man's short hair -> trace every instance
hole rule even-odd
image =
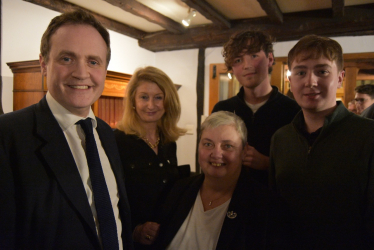
[[[268,58],[269,53],[274,54],[273,45],[273,40],[271,36],[264,32],[260,31],[244,31],[233,34],[230,38],[228,42],[224,45],[222,53],[225,61],[225,64],[228,70],[231,70],[235,58],[239,56],[243,51],[243,50],[247,50],[246,54],[247,53],[256,53],[262,50]],[[269,75],[271,72],[273,67],[269,67]],[[250,43],[248,46],[248,42]]]
[[[290,70],[292,64],[296,58],[302,54],[303,56],[302,58],[298,58],[302,61],[310,59],[317,59],[322,57],[322,56],[331,61],[335,61],[338,71],[341,71],[343,68],[343,52],[342,48],[339,43],[332,39],[325,37],[314,35],[308,35],[301,38],[297,44],[289,51],[288,58],[288,66]]]
[[[68,25],[89,25],[95,28],[100,34],[104,40],[107,46],[107,56],[106,54],[107,66],[108,66],[110,59],[111,55],[110,40],[109,34],[105,27],[91,14],[78,8],[76,11],[64,13],[52,19],[42,37],[41,41],[40,52],[46,62],[48,62],[49,58],[50,46],[51,48],[50,41],[51,37],[61,26]]]
[[[369,95],[371,99],[374,99],[374,85],[368,84],[364,85],[362,85],[355,87],[355,92],[361,94],[365,94]]]

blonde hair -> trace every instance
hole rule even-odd
[[[201,140],[201,136],[205,129],[213,129],[221,126],[225,126],[225,125],[234,127],[241,139],[242,143],[242,147],[244,148],[247,143],[247,129],[245,124],[241,118],[235,114],[231,112],[227,111],[220,111],[213,113],[205,119],[200,128],[200,131],[199,140]]]
[[[179,136],[184,135],[186,131],[184,129],[177,127],[177,123],[179,120],[181,112],[181,107],[179,97],[176,89],[172,81],[164,72],[157,68],[150,66],[144,68],[140,68],[135,71],[127,87],[126,94],[127,92],[126,98],[124,98],[124,111],[123,116],[117,125],[118,129],[123,131],[127,134],[132,134],[141,137],[145,136],[146,132],[144,128],[140,125],[139,117],[136,111],[133,107],[135,107],[135,97],[136,91],[141,82],[148,81],[156,84],[160,88],[164,95],[164,105],[165,113],[157,123],[158,129],[162,138],[163,143],[173,142],[177,140]]]

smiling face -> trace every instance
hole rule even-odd
[[[311,59],[301,60],[301,58],[305,58],[304,55],[300,55],[292,62],[291,69],[291,75],[289,78],[291,85],[291,90],[294,95],[295,99],[303,111],[315,113],[327,110],[336,106],[336,90],[341,86],[344,76],[344,71],[338,71],[335,61],[331,61],[323,57],[316,59]]]
[[[164,94],[157,84],[152,82],[146,81],[142,81],[139,85],[136,90],[135,97],[135,109],[140,119],[141,123],[153,123],[157,124],[157,123],[165,113],[164,104]]]
[[[274,61],[273,53],[269,53],[268,57],[266,56],[264,51],[262,50],[256,53],[248,53],[245,49],[239,56],[235,58],[232,66],[232,70],[235,76],[243,87],[253,89],[262,84],[269,85],[269,69],[272,65]]]
[[[50,49],[48,62],[40,55],[40,61],[42,72],[47,78],[47,82],[48,90],[55,100],[69,111],[76,115],[83,117],[87,116],[91,105],[99,98],[103,91],[106,74],[106,68],[107,64],[106,60],[107,48],[106,43],[97,30],[91,26],[87,25],[63,25],[51,36],[50,43]]]
[[[230,125],[222,125],[215,128],[208,128],[203,131],[200,139],[198,153],[199,151],[199,163],[203,172],[207,178],[214,178],[235,179],[239,177],[245,152],[243,148],[242,141],[234,126]]]

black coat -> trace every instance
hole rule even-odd
[[[125,183],[132,215],[133,229],[137,224],[142,224],[148,221],[155,221],[155,216],[163,203],[168,193],[176,181],[181,178],[189,176],[190,171],[189,166],[184,166],[178,167],[177,163],[176,148],[176,143],[174,142],[163,144],[161,139],[158,149],[158,155],[144,142],[144,140],[135,135],[126,135],[123,131],[117,130],[114,132],[125,175]]]
[[[371,119],[374,119],[374,104],[371,105],[362,112],[361,115],[363,117]]]
[[[0,116],[0,249],[100,249],[100,246],[92,213],[83,184],[72,154],[63,132],[48,106],[45,96],[39,103],[18,111]],[[122,177],[121,163],[111,128],[103,121],[97,118],[97,131],[110,163],[117,182],[119,195],[119,208],[122,224],[122,237],[124,244],[124,249],[132,249],[130,213],[125,188]]]
[[[280,200],[271,194],[268,189],[256,181],[252,179],[248,171],[243,168],[229,205],[228,212],[232,212],[236,214],[236,218],[230,218],[226,215],[221,231],[216,249],[244,250],[245,249],[290,249],[290,230],[288,218],[289,216],[288,211]],[[185,179],[176,183],[165,203],[162,215],[159,220],[161,224],[159,234],[153,247],[155,249],[165,249],[171,242],[193,206],[201,186],[204,180],[204,174]]]

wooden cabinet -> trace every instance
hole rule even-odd
[[[42,76],[40,66],[38,60],[33,60],[31,61],[24,61],[7,63],[14,75],[13,80],[13,110],[15,111],[39,102],[47,92],[46,78]],[[108,123],[113,128],[115,128],[117,121],[121,118],[123,110],[123,100],[125,96],[125,91],[128,83],[132,75],[111,71],[107,71],[107,73],[104,90],[101,96],[92,106],[95,115]]]

